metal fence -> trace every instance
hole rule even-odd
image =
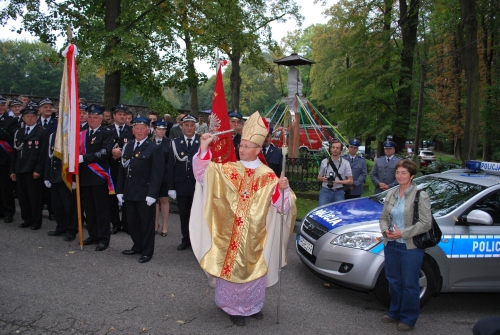
[[[285,172],[286,177],[289,179],[290,187],[295,191],[319,191],[321,187],[321,183],[316,180],[319,172],[319,166],[321,162],[321,159],[310,156],[305,157],[295,158],[287,158]]]

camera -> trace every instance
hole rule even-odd
[[[333,188],[333,183],[335,179],[335,174],[332,172],[331,171],[327,177],[327,181],[328,180],[327,186],[329,189]]]

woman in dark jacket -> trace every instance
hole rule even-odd
[[[157,145],[161,145],[162,147],[165,160],[165,168],[161,187],[159,193],[159,201],[156,205],[156,209],[155,230],[158,234],[159,226],[158,221],[160,210],[161,209],[162,224],[161,235],[163,237],[167,236],[167,224],[169,212],[168,190],[167,185],[167,178],[168,160],[169,152],[171,145],[171,140],[165,137],[165,134],[167,129],[167,125],[165,121],[161,120],[159,121],[153,122],[154,130],[153,134],[152,139]]]
[[[400,160],[395,167],[395,173],[399,186],[389,191],[385,199],[383,211],[379,222],[381,231],[384,235],[385,273],[388,281],[391,298],[390,308],[382,317],[382,322],[397,324],[398,331],[409,331],[413,329],[419,315],[420,297],[420,287],[419,283],[420,271],[425,251],[416,247],[413,242],[413,237],[428,231],[431,227],[432,218],[430,201],[428,196],[424,191],[420,191],[418,206],[419,221],[413,225],[414,200],[418,189],[412,182],[417,170],[414,162],[409,160]]]

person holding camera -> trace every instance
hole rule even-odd
[[[348,161],[340,157],[343,147],[343,145],[340,140],[333,140],[330,144],[330,151],[331,155],[330,158],[325,158],[321,163],[318,177],[317,179],[322,182],[322,186],[319,197],[318,206],[324,205],[325,204],[344,200],[344,187],[349,188],[353,182],[351,166]]]

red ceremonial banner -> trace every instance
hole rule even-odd
[[[230,125],[225,97],[221,67],[226,65],[227,61],[220,61],[217,67],[217,71],[212,108],[212,112],[210,116],[210,132],[213,133],[230,130]],[[212,155],[212,161],[217,163],[236,162],[236,155],[231,131],[230,133],[219,135],[216,140],[212,143],[211,149]]]

